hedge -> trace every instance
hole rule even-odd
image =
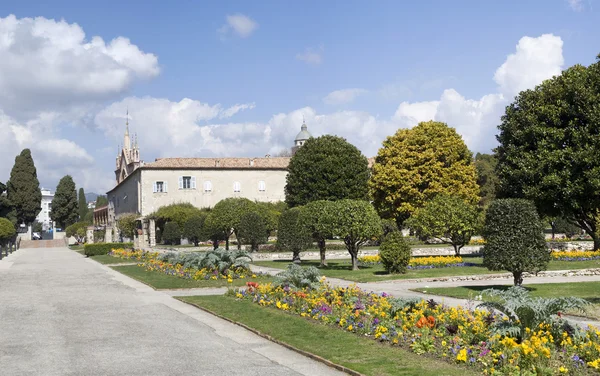
[[[130,243],[109,243],[87,244],[84,245],[84,254],[89,257],[89,256],[104,255],[108,254],[112,249],[121,248],[133,248],[133,243],[129,242]]]

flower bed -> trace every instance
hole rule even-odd
[[[148,271],[154,271],[182,278],[198,280],[208,280],[227,279],[229,283],[235,279],[254,278],[258,278],[261,274],[255,274],[244,268],[240,268],[228,269],[222,273],[215,269],[204,268],[200,269],[194,268],[186,268],[180,264],[173,264],[155,259],[149,259],[137,265],[144,268]]]
[[[391,298],[384,293],[380,295],[363,291],[354,286],[346,288],[333,288],[325,284],[315,290],[297,290],[265,284],[248,283],[245,290],[231,290],[230,294],[240,299],[246,299],[265,307],[271,307],[297,315],[396,346],[406,347],[418,354],[428,353],[455,363],[461,364],[481,370],[485,375],[535,375],[572,374],[585,375],[596,374],[600,367],[600,331],[590,329],[584,332],[566,331],[544,322],[537,327],[525,329],[521,338],[507,334],[501,335],[494,331],[498,324],[509,320],[482,310],[469,310],[461,308],[449,308],[430,301],[405,301]]]
[[[160,254],[157,252],[149,252],[141,250],[135,250],[119,248],[120,249],[113,249],[107,254],[110,256],[117,257],[117,258],[134,260],[138,261],[142,261],[150,259],[154,259]]]
[[[451,267],[472,266],[476,264],[468,263],[463,261],[462,257],[458,256],[430,256],[426,257],[412,257],[409,263],[407,269],[426,269],[447,267]],[[369,255],[367,256],[359,257],[359,264],[365,266],[373,266],[381,263],[380,255]]]
[[[594,251],[575,251],[577,250],[569,251],[562,251],[552,250],[551,256],[553,260],[562,261],[582,261],[595,260],[600,259],[600,250]]]

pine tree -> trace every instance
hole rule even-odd
[[[56,190],[56,192],[52,201],[52,209],[50,215],[51,219],[57,223],[63,229],[77,221],[79,216],[78,211],[77,193],[74,181],[70,175],[66,175],[60,180]]]
[[[15,163],[11,171],[10,178],[7,184],[7,197],[11,204],[15,212],[16,218],[19,224],[23,223],[27,225],[31,224],[36,218],[41,209],[41,202],[42,196],[37,177],[37,172],[29,149],[24,149],[15,159]]]
[[[83,221],[84,220],[86,216],[88,211],[87,204],[85,196],[84,188],[80,188],[79,191],[78,199],[79,215],[79,221]]]

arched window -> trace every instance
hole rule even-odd
[[[241,187],[240,182],[236,182],[238,181],[234,182],[233,187],[234,192],[239,192],[241,191]]]
[[[212,182],[207,180],[207,181],[204,182],[204,192],[212,192]]]
[[[265,181],[262,181],[262,180],[258,182],[258,189],[261,193],[262,192],[266,191],[266,186]]]

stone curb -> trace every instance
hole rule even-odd
[[[352,376],[367,376],[363,374],[333,362],[314,354],[297,348],[261,332],[242,323],[233,320],[218,314],[210,310],[193,303],[188,302],[183,300],[178,297],[173,297],[173,298],[190,305],[205,312],[231,323],[239,326],[261,337],[300,354],[314,360],[324,364],[339,371],[343,372]]]

